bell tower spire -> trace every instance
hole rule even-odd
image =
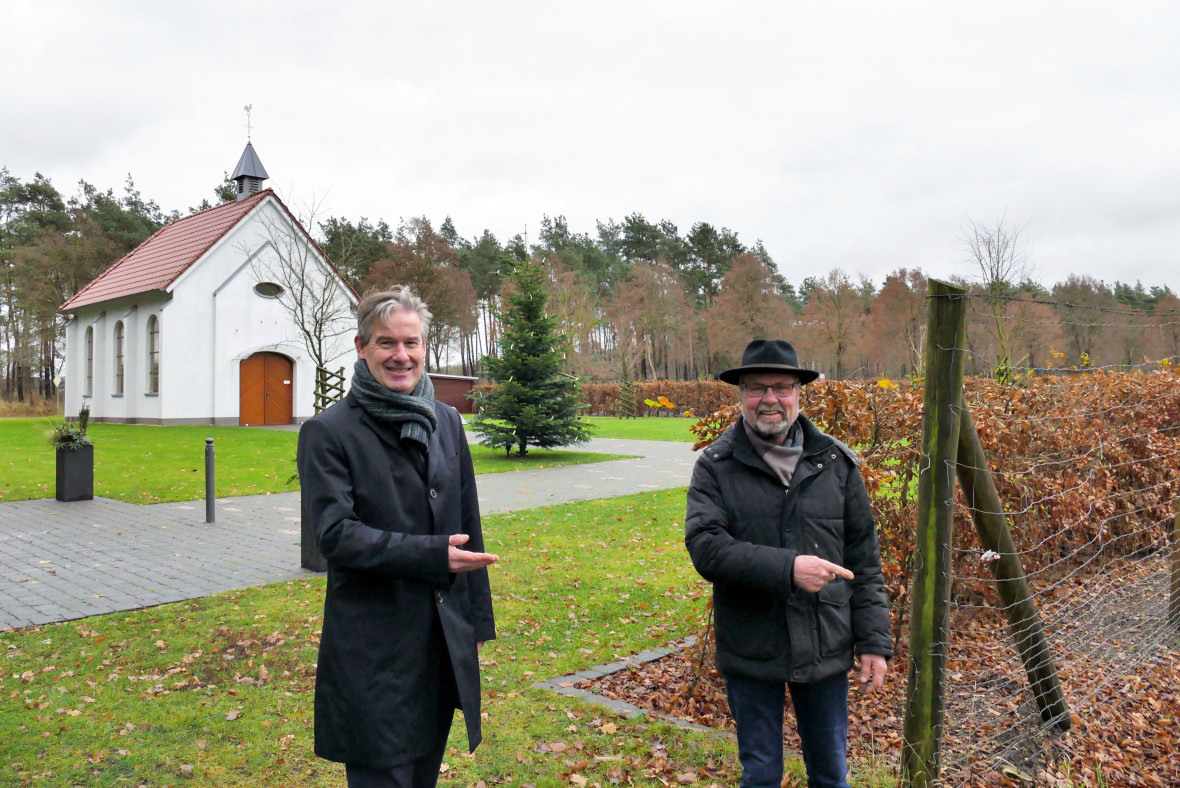
[[[244,107],[247,114],[248,142],[233,173],[230,177],[237,185],[236,196],[240,201],[262,190],[262,182],[270,178],[256,153],[250,140],[251,136],[250,115],[252,104]]]

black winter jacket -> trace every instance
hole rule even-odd
[[[688,493],[685,543],[698,573],[713,583],[718,666],[723,673],[774,681],[811,682],[850,670],[854,654],[892,655],[889,612],[883,589],[879,548],[868,496],[858,469],[856,455],[842,443],[820,431],[804,416],[798,416],[804,435],[803,453],[787,490],[754,450],[740,420],[698,457]],[[831,582],[815,595],[795,588],[791,576],[796,555],[814,554],[850,569],[856,578]]]
[[[328,561],[326,596],[315,691],[315,751],[320,758],[383,769],[424,755],[439,714],[451,715],[456,705],[463,709],[470,749],[480,742],[480,690],[476,643],[496,637],[487,569],[452,575],[448,565],[448,535],[466,533],[471,538],[463,548],[478,552],[484,549],[472,461],[458,413],[448,405],[435,402],[439,423],[430,441],[426,479],[419,473],[394,432],[372,420],[352,395],[302,425],[297,454],[304,516],[314,523],[319,549]],[[438,698],[440,672],[452,665],[458,698]]]

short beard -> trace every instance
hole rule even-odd
[[[768,428],[760,426],[757,412],[752,427],[755,433],[768,442],[773,442],[787,434],[793,425],[793,421],[788,423],[785,418],[786,414],[780,411],[784,418],[775,426]]]

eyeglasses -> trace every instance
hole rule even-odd
[[[759,400],[763,399],[768,391],[773,392],[776,398],[782,399],[791,395],[795,392],[801,389],[801,384],[797,382],[793,383],[784,383],[771,386],[760,384],[743,384],[741,388],[744,394],[751,399]]]

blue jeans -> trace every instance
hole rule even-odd
[[[841,673],[826,679],[809,683],[787,683],[795,713],[809,788],[847,788],[848,674]],[[785,695],[783,682],[769,682],[737,676],[726,676],[728,702],[736,725],[740,761],[742,765],[741,788],[779,788],[783,774],[783,720]]]

